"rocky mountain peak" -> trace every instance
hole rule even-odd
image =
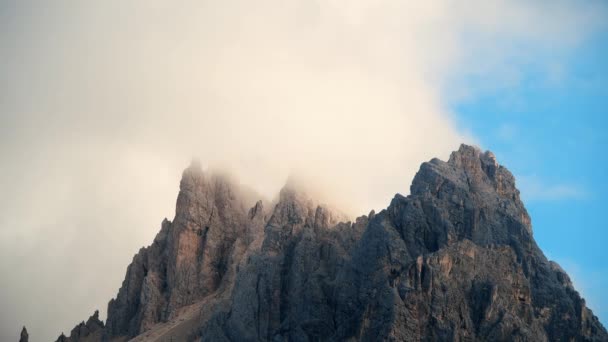
[[[288,182],[280,191],[278,201],[275,206],[273,213],[269,221],[269,225],[274,226],[282,226],[286,224],[295,225],[301,225],[305,223],[307,219],[313,217],[316,205],[310,197],[292,184]]]
[[[104,323],[99,319],[99,313],[97,309],[88,319],[86,323],[83,321],[73,328],[70,333],[69,337],[62,333],[55,342],[69,342],[90,341],[94,341],[101,340],[104,335],[104,331],[105,327]]]
[[[270,226],[281,227],[287,226],[300,228],[305,226],[311,228],[315,227],[328,229],[340,222],[344,222],[348,221],[348,216],[326,204],[320,203],[314,199],[300,184],[290,177],[279,193],[278,201],[273,209],[272,215],[268,223]]]
[[[447,163],[435,158],[429,162],[423,163],[411,186],[411,194],[421,194],[427,192],[436,195],[445,187],[452,187],[476,194],[491,192],[495,192],[504,197],[514,200],[519,200],[519,192],[515,186],[515,179],[511,173],[497,162],[493,153],[489,151],[483,152],[477,147],[462,144],[458,151],[453,151]]]
[[[477,213],[489,209],[520,223],[528,233],[532,234],[531,220],[523,204],[520,199],[519,192],[515,185],[515,179],[509,170],[498,164],[493,153],[488,151],[483,153],[479,148],[462,144],[458,151],[453,152],[447,163],[436,158],[422,164],[412,183],[410,190],[413,197],[428,198],[433,198],[437,201],[444,202],[443,207],[450,206],[456,204],[464,208],[471,208]]]
[[[180,184],[180,190],[185,188],[186,189],[194,188],[198,184],[203,182],[205,177],[201,163],[198,159],[193,159],[188,167],[184,170],[182,174],[182,178]]]
[[[422,164],[412,183],[410,196],[396,195],[387,209],[361,216],[352,223],[337,211],[316,202],[303,189],[289,180],[273,205],[265,206],[259,197],[224,174],[202,169],[196,162],[184,171],[173,221],[165,219],[152,245],[142,249],[135,255],[116,298],[109,301],[107,325],[99,321],[97,311],[88,321],[77,326],[69,337],[61,336],[60,341],[142,340],[285,341],[387,340],[400,341],[438,340],[547,341],[560,340],[607,341],[608,334],[575,290],[567,274],[555,263],[549,261],[535,243],[528,214],[520,199],[513,175],[497,162],[494,154],[464,144],[445,162],[435,158]]]
[[[450,157],[448,163],[458,170],[461,170],[467,177],[468,182],[472,189],[483,189],[485,185],[488,185],[496,191],[500,196],[510,197],[514,200],[519,200],[519,192],[515,186],[515,180],[512,174],[505,168],[498,163],[494,154],[490,151],[483,152],[477,147],[462,144],[458,151],[452,152]]]
[[[264,206],[262,200],[258,200],[255,204],[249,211],[248,215],[249,219],[253,220],[257,218],[262,218],[264,214]]]

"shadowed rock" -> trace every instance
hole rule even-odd
[[[100,341],[103,337],[105,332],[104,328],[104,324],[99,318],[99,312],[96,310],[92,316],[90,316],[86,323],[84,321],[82,322],[72,329],[69,337],[65,336],[63,333],[58,337],[57,342],[77,342]]]
[[[21,331],[20,336],[19,342],[28,342],[29,340],[29,335],[25,326],[24,326]]]

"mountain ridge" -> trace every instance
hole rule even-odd
[[[409,196],[396,195],[385,210],[361,216],[351,222],[343,215],[317,203],[288,184],[282,190],[273,208],[266,209],[263,202],[255,199],[226,176],[204,173],[196,161],[183,172],[174,221],[165,219],[152,245],[141,249],[133,258],[117,296],[109,302],[107,323],[78,325],[67,338],[63,334],[57,341],[119,341],[134,338],[153,340],[169,336],[185,340],[249,341],[426,340],[558,340],[607,341],[608,333],[575,290],[567,274],[554,262],[548,260],[534,241],[530,217],[520,199],[513,175],[497,161],[493,154],[464,144],[446,162],[436,159],[423,163],[412,182]],[[161,336],[151,334],[171,322],[175,324]],[[191,307],[196,307],[198,314],[184,314]]]

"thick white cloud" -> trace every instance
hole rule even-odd
[[[487,78],[492,87],[516,86],[522,65],[543,62],[549,54],[553,64],[595,29],[606,12],[596,4],[565,1],[470,1],[465,4],[455,1],[244,1],[141,1],[60,2],[20,2],[0,4],[0,142],[0,185],[4,192],[0,200],[0,307],[12,309],[1,313],[0,340],[12,340],[25,323],[34,339],[47,340],[70,328],[98,308],[104,313],[107,301],[116,293],[128,262],[137,249],[151,241],[165,215],[171,219],[181,170],[194,155],[208,165],[221,165],[269,198],[276,193],[291,171],[322,191],[324,199],[355,215],[385,207],[395,192],[407,193],[410,181],[421,162],[435,156],[445,158],[463,140],[475,140],[455,125],[446,102],[481,91],[462,82],[468,76]]]

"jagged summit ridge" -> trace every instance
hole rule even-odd
[[[458,151],[452,152],[448,161],[444,162],[435,158],[428,162],[423,163],[420,170],[415,177],[410,188],[412,196],[419,195],[427,191],[434,191],[435,195],[439,195],[440,186],[447,182],[452,186],[456,187],[463,191],[478,195],[487,194],[491,195],[495,192],[502,197],[513,201],[520,202],[519,193],[515,186],[515,180],[512,174],[504,167],[498,164],[493,153],[489,151],[483,152],[474,146],[462,145]]]
[[[69,336],[65,336],[62,332],[56,341],[60,342],[90,341],[99,341],[103,340],[105,327],[103,322],[99,318],[99,312],[100,311],[96,310],[93,315],[89,317],[85,324],[84,320],[72,329]]]
[[[362,216],[351,222],[342,214],[318,203],[288,183],[274,204],[261,201],[229,177],[204,171],[195,162],[183,172],[174,221],[165,220],[152,245],[142,249],[133,259],[117,297],[109,302],[107,323],[95,337],[70,335],[71,341],[118,341],[137,336],[136,340],[291,341],[391,340],[400,341],[441,340],[551,341],[558,340],[607,341],[608,334],[577,293],[563,270],[545,257],[534,241],[530,218],[519,196],[513,175],[497,162],[493,154],[463,144],[446,162],[436,159],[422,164],[412,183],[409,196],[395,195],[387,209]]]

